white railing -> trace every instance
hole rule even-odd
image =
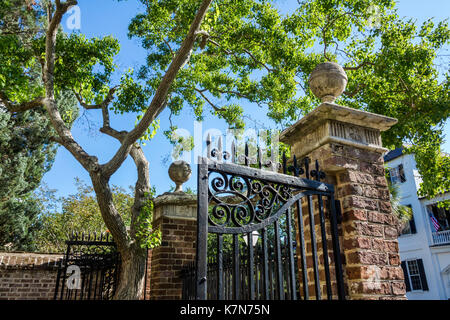
[[[435,232],[434,231],[432,235],[433,239],[433,243],[434,245],[450,243],[450,230],[444,230],[446,231]]]

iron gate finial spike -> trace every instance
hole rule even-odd
[[[219,163],[220,162],[222,161],[223,150],[222,143],[222,136],[220,135],[218,139],[217,147],[218,151],[216,157]]]
[[[278,153],[279,148],[278,147],[275,149],[272,148],[270,151],[271,153],[270,162],[271,160],[271,169],[273,172],[277,172],[279,168],[278,157],[279,156]]]
[[[310,174],[309,165],[310,159],[307,157],[305,157],[304,160],[305,172],[307,180],[308,179],[310,179]]]
[[[260,146],[257,146],[257,150],[258,166],[260,170],[262,167],[262,151]]]
[[[244,160],[245,158],[244,162],[246,166],[249,166],[249,153],[248,140],[245,144],[245,156]]]
[[[211,159],[211,145],[212,141],[211,139],[211,135],[212,134],[208,133],[206,141],[207,153],[207,158],[210,159]]]
[[[235,140],[233,139],[231,146],[231,161],[232,163],[236,163],[236,149]]]

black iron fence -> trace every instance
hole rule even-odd
[[[267,262],[268,272],[267,286],[269,295],[265,298],[264,267],[264,255],[260,246],[256,246],[253,261],[253,270],[250,269],[249,259],[244,250],[241,251],[240,257],[239,272],[240,286],[239,291],[241,294],[240,299],[247,300],[251,300],[250,274],[253,271],[254,295],[254,300],[278,300],[282,298],[288,300],[299,295],[299,286],[297,272],[297,267],[295,270],[295,278],[291,279],[289,260],[287,253],[288,247],[282,247],[281,267],[282,275],[282,288],[281,292],[277,281],[278,263],[277,265],[275,247],[268,250],[269,258]],[[222,284],[219,288],[218,277],[219,272],[217,258],[214,256],[208,258],[207,284],[207,300],[217,300],[219,297],[218,290],[222,290],[222,299],[229,300],[233,299],[234,282],[233,281],[234,267],[232,254],[228,254],[223,260],[222,265]],[[183,282],[182,300],[195,300],[195,275],[196,269],[195,262],[191,262],[182,270],[181,275]],[[293,295],[290,283],[294,280],[296,291]],[[295,265],[297,265],[297,260],[295,256]]]
[[[120,256],[116,248],[116,245],[109,234],[80,234],[74,233],[66,243],[67,249],[64,257],[59,267],[57,276],[54,299],[61,300],[109,300],[113,298],[118,280],[120,265]]]

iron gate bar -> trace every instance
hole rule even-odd
[[[59,287],[60,271],[58,270],[57,280],[57,284],[55,290],[54,298],[56,301],[57,297],[58,289]],[[63,295],[64,289],[65,280],[66,276],[66,272],[64,272],[63,276],[61,293],[60,298],[61,300]],[[66,250],[66,254],[61,263],[66,263],[66,261],[65,261],[69,255],[70,249],[70,245],[68,245]]]
[[[249,233],[247,234],[248,252],[248,266],[249,280],[248,278],[250,290],[250,294],[249,296],[250,300],[254,300],[255,299],[255,295],[254,291],[255,287],[254,280],[254,265],[253,267],[254,259],[253,236],[253,233]]]
[[[325,219],[323,209],[323,200],[321,195],[318,195],[319,213],[320,223],[322,242],[322,247],[324,263],[327,294],[327,299],[330,300],[332,299],[332,295],[330,275],[329,267],[328,254],[328,249],[326,233]],[[315,179],[318,183],[324,176],[322,172],[320,172],[319,167],[318,161],[316,159],[315,165],[315,169],[311,172]]]
[[[288,253],[289,257],[289,268],[291,277],[288,279],[290,280],[288,286],[287,284],[288,289],[290,285],[290,287],[292,299],[295,300],[297,299],[296,292],[296,282],[294,277],[291,276],[295,274],[294,263],[294,257],[292,245],[293,241],[292,240],[292,236],[291,215],[291,211],[290,207],[286,212],[287,226],[286,224],[287,232]]]
[[[313,266],[316,297],[316,301],[321,299],[321,294],[318,264],[317,247],[315,231],[314,214],[312,200],[312,196],[308,194],[307,198],[309,218],[310,230],[311,240],[311,244],[313,256]]]
[[[283,280],[282,276],[281,255],[281,247],[280,242],[279,227],[279,223],[278,219],[274,221],[275,241],[275,251],[276,255],[277,275],[276,273],[278,289],[279,294],[278,299],[280,300],[284,300],[284,295]]]
[[[303,288],[305,300],[309,300],[309,288],[307,270],[306,254],[305,250],[306,250],[304,235],[304,225],[302,208],[301,201],[299,198],[296,202],[297,206],[297,211],[298,229],[300,242],[301,256],[302,276]]]
[[[207,283],[206,279],[207,273],[207,262],[205,258],[207,254],[208,218],[208,167],[205,162],[207,159],[199,156],[198,175],[198,216],[197,223],[198,227],[197,234],[197,253],[196,260],[197,264],[196,275],[196,298],[199,300],[205,300],[207,296]]]
[[[327,242],[325,221],[323,209],[323,205],[322,196],[318,194],[319,212],[320,226],[321,232],[322,244],[322,248],[324,263],[326,285],[327,295],[327,299],[330,300],[332,299],[332,295],[330,275],[328,256],[328,249]]]
[[[233,286],[234,290],[233,297],[235,300],[239,300],[239,292],[240,280],[239,273],[240,266],[239,253],[239,249],[238,234],[233,234],[233,263],[234,267],[233,274]]]
[[[343,274],[340,250],[338,229],[337,224],[338,217],[341,217],[340,203],[337,199],[336,202],[332,194],[330,197],[330,203],[331,211],[330,218],[331,230],[333,249],[335,264],[337,284],[338,298],[345,301],[345,295],[343,279]]]
[[[262,234],[263,252],[263,269],[264,275],[263,279],[264,291],[264,299],[269,299],[268,278],[268,260],[267,239],[267,232],[265,226],[262,230]]]
[[[223,298],[223,254],[222,250],[223,246],[223,235],[221,234],[217,234],[217,247],[218,257],[217,261],[218,265],[218,279],[217,284],[218,296],[218,300],[222,300]]]

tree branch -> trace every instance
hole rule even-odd
[[[355,67],[343,67],[344,70],[358,70],[363,67],[367,65],[375,66],[375,64],[366,60],[367,61],[365,61],[359,65]]]
[[[48,12],[49,23],[46,34],[45,57],[43,72],[43,79],[46,95],[44,102],[52,124],[58,134],[61,143],[89,173],[99,170],[98,159],[90,155],[74,140],[72,135],[62,119],[56,104],[54,92],[54,75],[56,38],[59,26],[63,16],[67,11],[70,6],[78,4],[76,0],[69,0],[63,3],[56,1],[56,10],[52,16],[49,7]]]
[[[0,91],[0,103],[1,103],[6,107],[9,112],[22,112],[38,107],[43,106],[45,98],[43,97],[39,97],[31,101],[19,104],[15,104],[11,102],[8,98],[5,93]]]
[[[345,91],[344,90],[343,94],[350,98],[352,98],[357,94],[365,87],[366,87],[366,84],[358,84],[356,88],[352,91],[351,92]]]
[[[172,83],[177,75],[179,70],[185,65],[189,58],[197,36],[196,33],[199,29],[201,24],[212,1],[213,0],[204,0],[200,6],[198,11],[190,27],[188,34],[177,52],[161,82],[157,89],[153,98],[143,117],[136,127],[128,133],[124,139],[120,148],[109,162],[101,166],[102,171],[108,178],[117,170],[129,154],[133,144],[140,138],[161,111],[165,107],[169,90]]]
[[[255,63],[260,65],[264,67],[268,72],[273,72],[274,70],[270,68],[264,63],[258,60],[249,50],[244,48],[243,50],[246,54],[250,56],[250,57]],[[241,58],[237,53],[224,48],[218,43],[210,38],[207,38],[207,41],[211,43],[224,51],[226,54],[231,55],[232,55],[238,59],[242,59]],[[214,37],[219,39],[221,39],[218,37]]]
[[[175,54],[170,45],[168,41],[166,41],[163,37],[163,41],[166,45],[171,53],[173,59],[174,56],[175,58]]]
[[[223,108],[218,107],[209,100],[203,92],[207,89],[202,89],[202,90],[195,88],[195,89],[208,103],[216,112],[220,112],[225,110]]]
[[[115,138],[121,142],[122,142],[125,137],[128,133],[127,131],[120,131],[120,132],[110,127],[109,112],[107,106],[104,106],[102,109],[103,125],[100,129],[100,133],[101,132]]]
[[[134,202],[132,208],[132,213],[130,230],[130,234],[132,239],[136,239],[136,233],[138,225],[140,215],[147,199],[148,192],[150,191],[149,164],[141,147],[139,144],[135,143],[131,149],[130,154],[136,166],[137,172],[137,180],[135,186],[135,193]]]
[[[82,107],[88,110],[97,109],[102,109],[110,104],[114,98],[115,93],[119,87],[120,86],[114,86],[116,87],[111,88],[108,93],[105,99],[100,104],[94,105],[88,105],[82,97],[80,93],[79,93],[74,90],[72,90],[74,93],[77,99]]]
[[[132,212],[130,232],[131,239],[136,239],[136,234],[137,222],[142,208],[145,204],[146,199],[146,195],[150,190],[149,164],[141,147],[136,143],[134,143],[130,151],[130,155],[134,161],[137,169],[137,180],[135,186],[135,193],[134,202],[132,208]],[[109,112],[106,106],[102,108],[103,122],[103,127],[99,129],[101,132],[110,136],[116,139],[122,143],[128,132],[124,131],[120,132],[110,127],[109,120]]]

